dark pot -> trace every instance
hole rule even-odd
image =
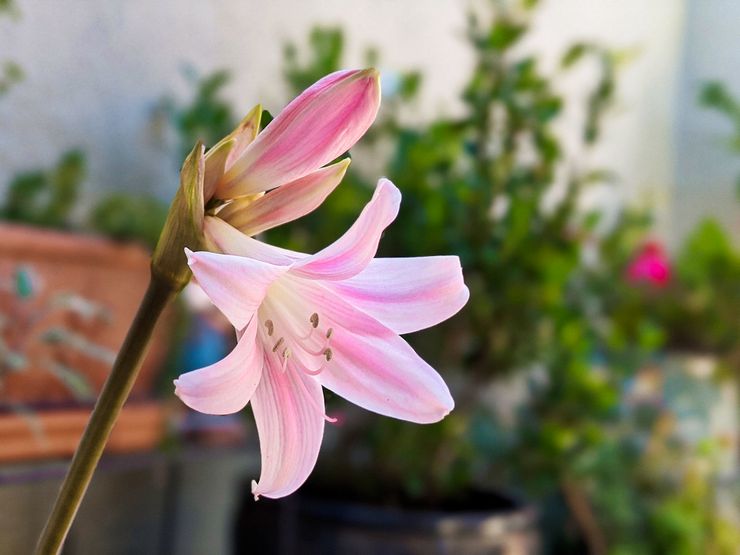
[[[538,525],[536,511],[511,498],[492,494],[478,494],[470,501],[475,510],[443,511],[402,509],[305,497],[297,497],[276,503],[269,501],[243,506],[239,521],[249,528],[249,519],[260,524],[253,534],[243,528],[237,531],[237,536],[244,534],[244,544],[237,539],[237,553],[246,553],[255,546],[254,539],[261,536],[260,552],[284,555],[325,555],[340,554],[363,555],[525,555],[539,553]]]

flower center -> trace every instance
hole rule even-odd
[[[311,375],[319,375],[333,358],[333,352],[330,346],[334,328],[329,327],[324,331],[318,331],[320,320],[318,313],[314,312],[310,315],[308,329],[305,334],[293,334],[277,335],[273,319],[266,319],[263,324],[268,337],[268,344],[272,341],[271,352],[279,354],[283,359],[282,363],[284,371],[288,360],[292,355],[291,345],[295,347],[311,357],[321,357],[321,362],[318,368],[309,368],[299,362],[297,364],[304,373]],[[319,333],[324,336],[319,342],[320,346],[316,348],[311,345],[316,343],[315,333]],[[288,336],[290,344],[285,340]]]
[[[302,374],[310,376],[317,376],[326,369],[333,357],[333,352],[330,346],[333,333],[333,327],[321,329],[321,320],[318,312],[313,312],[307,320],[306,331],[290,329],[288,322],[281,321],[285,328],[284,333],[280,334],[274,320],[267,318],[262,322],[266,336],[265,340],[268,356],[277,357],[283,372],[292,372],[294,379],[310,401],[328,422],[337,422],[336,418],[328,417],[307,390]],[[306,360],[319,359],[319,363],[313,367]]]

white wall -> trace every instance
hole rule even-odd
[[[180,68],[190,62],[203,73],[222,67],[232,68],[236,77],[228,93],[242,111],[261,100],[274,111],[285,101],[280,75],[283,41],[304,39],[311,25],[341,23],[347,31],[350,65],[360,64],[365,46],[380,45],[385,69],[421,68],[426,75],[421,115],[457,109],[456,95],[472,64],[464,40],[466,2],[462,0],[286,0],[180,1],[110,0],[102,2],[85,1],[17,0],[23,16],[18,22],[0,20],[0,59],[13,58],[24,67],[28,79],[0,101],[0,191],[11,175],[24,168],[50,164],[65,147],[80,146],[89,154],[92,188],[155,189],[165,198],[177,185],[172,160],[156,147],[149,124],[152,105],[167,93],[188,93]],[[546,0],[536,19],[536,30],[526,47],[541,52],[546,65],[552,68],[563,47],[574,39],[593,39],[616,47],[637,48],[640,54],[624,72],[620,87],[620,103],[607,128],[602,147],[590,155],[593,162],[614,168],[623,177],[624,189],[634,198],[649,199],[660,209],[660,231],[667,231],[666,211],[676,175],[676,138],[681,143],[676,117],[686,110],[688,95],[677,88],[688,83],[680,68],[700,64],[712,51],[701,44],[717,31],[690,24],[689,44],[683,45],[684,0]],[[577,73],[563,84],[570,95],[582,95],[589,74]],[[731,42],[729,21],[723,44],[723,56],[737,55],[737,42]],[[696,0],[696,4],[726,5],[727,0]]]
[[[432,12],[425,0],[408,0],[400,10],[396,1],[384,0],[298,2],[285,0],[271,2],[245,1],[182,1],[110,0],[103,2],[84,1],[16,0],[23,15],[19,21],[0,20],[0,60],[10,58],[20,63],[28,77],[0,102],[0,187],[4,187],[10,175],[22,169],[50,164],[64,147],[81,146],[89,155],[91,182],[97,187],[113,187],[142,190],[157,186],[165,197],[176,187],[176,174],[169,159],[156,149],[150,133],[151,108],[157,99],[171,92],[188,93],[181,70],[188,62],[204,73],[223,67],[232,68],[236,77],[228,93],[242,111],[261,101],[274,112],[285,103],[281,78],[283,41],[291,39],[303,41],[312,25],[342,23],[347,29],[351,64],[361,64],[364,48],[372,43],[383,47],[388,65],[427,69],[430,94],[423,105],[427,110],[448,92],[448,84],[462,81],[465,64],[457,61],[466,53],[457,36],[463,29],[465,13],[458,1],[440,1]]]
[[[677,78],[682,45],[682,33],[685,7],[683,0],[618,1],[600,0],[551,0],[538,15],[533,45],[547,59],[555,59],[571,40],[589,40],[629,53],[630,61],[621,69],[616,105],[604,123],[601,141],[595,149],[582,157],[590,166],[614,169],[620,178],[619,191],[604,190],[594,201],[608,210],[625,201],[651,207],[656,213],[656,232],[664,237],[668,235],[670,226],[669,209],[674,180],[674,173]],[[590,76],[581,71],[566,80],[565,88],[570,98],[584,98]],[[563,131],[574,143],[581,126],[567,125],[584,116],[570,111],[563,122]]]
[[[737,27],[740,20],[740,3],[727,0],[690,0],[680,76],[679,101],[677,112],[676,194],[674,198],[673,230],[676,237],[684,236],[704,216],[716,216],[740,241],[740,200],[736,195],[736,181],[740,175],[740,158],[729,151],[726,140],[732,133],[732,126],[725,117],[698,106],[697,97],[702,84],[709,80],[722,80],[736,97],[740,99],[740,32]]]

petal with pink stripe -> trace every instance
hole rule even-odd
[[[184,403],[194,410],[208,414],[229,414],[237,412],[246,406],[259,384],[262,372],[263,357],[262,348],[256,341],[257,320],[253,319],[233,350],[223,359],[209,366],[183,374],[175,382],[175,394],[181,398]]]
[[[324,286],[343,296],[349,302],[399,334],[410,333],[433,326],[453,316],[465,305],[470,294],[464,283],[460,260],[456,255],[412,258],[374,258],[363,271],[347,280],[326,282]]]
[[[315,210],[343,179],[350,162],[348,158],[335,164],[322,168],[292,182],[275,189],[256,199],[236,199],[218,213],[219,217],[243,233],[251,236],[299,218]]]
[[[252,407],[260,441],[261,459],[261,474],[259,482],[252,482],[252,492],[256,499],[260,496],[279,498],[290,494],[303,484],[316,464],[324,432],[324,402],[321,386],[314,378],[300,374],[290,368],[284,371],[274,356],[267,353],[262,379],[252,399]]]
[[[307,89],[296,98],[260,133],[254,141],[226,172],[216,188],[217,198],[232,198],[268,190],[302,177],[337,158],[351,148],[367,130],[375,119],[380,102],[379,74],[375,69],[338,71],[323,78]]]
[[[287,271],[286,267],[277,266],[245,257],[203,252],[193,252],[186,249],[189,265],[197,282],[215,305],[229,320],[237,330],[243,330],[253,317],[263,300],[271,284]]]
[[[297,275],[313,279],[336,280],[347,279],[361,272],[370,262],[375,255],[383,231],[397,216],[401,199],[401,193],[392,182],[386,179],[380,179],[372,199],[365,207],[358,218],[346,233],[335,242],[314,255],[302,259],[295,264],[292,271]]]
[[[287,276],[278,284],[284,301],[301,310],[290,311],[300,315],[317,311],[322,329],[332,328],[331,341],[325,345],[332,350],[331,360],[317,377],[322,385],[353,403],[379,414],[418,423],[430,423],[439,421],[453,409],[454,403],[448,388],[440,375],[415,352],[398,334],[355,307],[346,299],[318,283]]]

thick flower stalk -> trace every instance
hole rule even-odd
[[[148,346],[156,321],[171,300],[191,279],[185,249],[199,250],[216,248],[203,232],[209,220],[227,222],[240,232],[254,234],[303,215],[316,208],[341,180],[349,160],[325,166],[344,154],[365,132],[374,120],[381,99],[377,70],[369,69],[336,72],[320,80],[293,101],[260,133],[261,106],[254,108],[234,131],[207,152],[202,144],[198,143],[183,164],[180,187],[172,203],[168,217],[152,258],[150,285],[94,409],[36,549],[36,554],[55,555],[60,551],[115,421],[131,389]]]
[[[454,402],[443,379],[399,336],[437,324],[455,314],[469,299],[458,257],[374,258],[382,232],[398,214],[401,194],[389,180],[381,179],[371,200],[352,227],[339,240],[312,256],[273,247],[249,237],[219,218],[205,218],[206,237],[224,254],[188,251],[188,262],[200,286],[235,327],[239,340],[234,350],[223,360],[205,368],[182,375],[175,382],[177,395],[189,406],[204,413],[221,414],[237,412],[251,401],[261,446],[262,467],[260,481],[253,483],[253,495],[277,498],[293,493],[306,479],[316,463],[326,421],[333,420],[325,415],[322,386],[375,413],[419,423],[437,422],[452,410]]]

